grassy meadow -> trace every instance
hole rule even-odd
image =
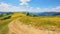
[[[60,28],[60,18],[58,16],[46,17],[33,17],[27,16],[25,17],[21,17],[20,20],[21,22],[27,24],[27,25],[31,25],[35,27],[40,29],[44,29],[55,30],[56,28]]]
[[[2,16],[4,17],[0,17],[0,34],[8,34],[9,28],[8,29],[8,24],[12,21],[18,18],[19,18],[20,14],[21,13],[16,13],[18,12],[11,14],[7,15]],[[11,17],[9,19],[8,16],[11,15]],[[6,16],[7,16],[7,17],[6,18]]]
[[[40,29],[44,29],[45,31],[45,29],[54,31],[57,30],[57,32],[60,28],[60,16],[36,16],[26,15],[26,13],[14,12],[12,13],[14,14],[9,14],[12,16],[9,18],[5,17],[8,15],[6,15],[2,17],[0,17],[0,34],[8,34],[8,29],[9,31],[8,25],[10,22],[18,18],[20,19],[18,20],[24,24],[29,25],[30,25],[36,28]],[[1,18],[2,18],[2,19],[1,20]],[[5,18],[7,19],[4,19]]]

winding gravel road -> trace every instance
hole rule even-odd
[[[9,34],[57,34],[57,33],[53,32],[53,31],[47,31],[47,30],[45,31],[45,30],[39,30],[39,29],[35,29],[34,27],[28,25],[23,24],[18,19],[14,20],[10,24],[8,24],[8,27],[9,27]],[[58,34],[59,34],[59,33]]]

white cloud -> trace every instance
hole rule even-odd
[[[25,11],[27,10],[23,8],[25,7],[17,6],[13,6],[9,4],[5,3],[2,2],[0,5],[0,11]]]
[[[51,9],[54,11],[56,11],[60,12],[60,6],[56,7]]]
[[[1,2],[0,5],[0,11],[24,11],[35,12],[52,12],[50,11],[56,12],[60,12],[60,6],[58,6],[54,8],[43,8],[43,9],[38,7],[34,7],[26,6],[14,6],[7,3],[5,3]]]
[[[44,8],[43,11],[52,12],[60,12],[60,6],[56,6],[58,7],[50,8]]]
[[[28,2],[32,1],[30,0],[20,0],[21,4],[20,2],[20,5],[28,5]]]
[[[10,5],[9,5],[6,3],[1,3],[0,6],[0,11],[3,11],[8,10]]]

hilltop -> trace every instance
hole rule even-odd
[[[8,30],[9,32],[8,24],[12,22],[11,21],[15,20],[15,19],[19,18],[19,21],[24,24],[27,25],[31,25],[31,26],[40,30],[47,30],[59,32],[60,30],[60,16],[39,16],[32,14],[26,14],[26,12],[13,12],[12,14],[10,13],[11,14],[6,15],[2,16],[4,17],[2,21],[1,19],[0,22],[0,27],[1,31],[0,29],[0,34],[7,34]],[[8,18],[4,16],[8,16],[8,17],[10,18]],[[10,17],[9,16],[7,15],[10,15]],[[5,20],[5,18],[6,18],[6,19]]]

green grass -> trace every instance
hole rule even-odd
[[[8,34],[9,29],[8,28],[8,24],[13,20],[9,19],[6,19],[8,20],[3,20],[3,22],[0,22],[0,34]]]
[[[23,14],[18,12],[14,12],[11,18],[4,20],[3,19],[1,23],[0,21],[0,34],[7,34],[9,30],[9,28],[7,27],[10,22],[18,18],[19,18],[20,22],[24,23],[22,24],[30,25],[35,26],[33,27],[44,29],[55,30],[54,28],[60,28],[60,16],[40,16],[36,17],[30,16],[26,16],[26,14],[24,12]],[[54,26],[54,27],[53,28],[53,26]]]
[[[7,25],[1,32],[3,33],[1,34],[8,34],[9,30],[9,29]]]
[[[2,20],[3,19],[2,21],[1,19],[0,25],[0,34],[8,34],[9,28],[8,29],[8,24],[12,21],[18,18],[19,18],[20,14],[19,16],[19,13],[15,13],[11,15],[11,18],[7,19],[4,19],[4,18],[9,16],[9,15],[1,17]],[[16,16],[14,16],[14,15],[15,15]],[[17,15],[18,15],[18,16],[17,17]],[[12,16],[13,16],[13,17],[12,17]]]

